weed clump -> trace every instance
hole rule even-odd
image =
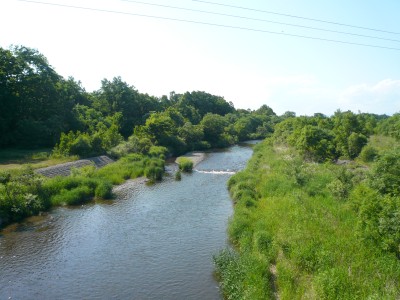
[[[181,158],[178,158],[177,162],[179,166],[179,170],[183,172],[191,172],[193,169],[193,161],[188,158],[183,157],[179,157]]]

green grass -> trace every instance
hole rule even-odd
[[[193,169],[193,161],[191,159],[184,157],[179,157],[177,160],[177,162],[179,166],[179,170],[183,172],[191,172]]]
[[[236,249],[235,253],[223,251],[214,258],[223,291],[227,299],[273,299],[276,292],[281,299],[398,299],[400,295],[400,262],[394,254],[383,251],[361,238],[357,231],[359,218],[353,204],[349,198],[338,197],[331,189],[331,183],[340,180],[343,184],[342,188],[350,189],[352,184],[356,185],[360,179],[356,176],[352,177],[339,166],[331,164],[319,164],[305,163],[290,149],[275,148],[267,141],[256,147],[255,152],[246,169],[230,178],[228,185],[235,203],[234,215],[230,221],[228,230],[230,238]]]
[[[70,161],[73,161],[79,158],[75,156],[60,158],[55,158],[51,157],[51,153],[52,149],[48,148],[32,149],[28,149],[8,148],[6,149],[0,149],[0,170],[4,170],[23,169],[27,165],[31,165],[34,169],[46,167]]]
[[[368,145],[369,145],[381,151],[393,149],[400,146],[400,142],[395,139],[392,137],[385,136],[381,135],[374,135],[369,138]]]
[[[40,161],[45,160],[49,157],[51,153],[51,149],[47,148],[37,149],[26,149],[10,148],[5,149],[0,149],[0,164],[11,164],[28,163]]]

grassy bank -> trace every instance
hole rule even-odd
[[[120,184],[129,179],[145,176],[152,181],[161,180],[164,170],[164,160],[158,157],[150,157],[138,154],[131,154],[122,158],[116,162],[99,169],[89,166],[73,170],[71,175],[66,177],[59,176],[52,178],[46,178],[33,172],[32,168],[26,166],[21,169],[15,169],[11,172],[5,171],[0,171],[0,227],[10,223],[19,221],[27,217],[38,214],[55,206],[64,205],[76,205],[84,203],[93,199],[108,199],[112,198],[112,189],[113,185]]]
[[[0,171],[10,171],[18,169],[19,170],[23,169],[28,165],[34,169],[47,167],[66,162],[77,160],[79,158],[76,156],[62,157],[56,158],[52,157],[51,154],[52,149],[47,148],[35,149],[27,149],[10,148],[6,149],[0,149]]]
[[[272,144],[271,140],[255,146],[255,151],[246,169],[232,177],[229,182],[229,188],[235,203],[234,215],[229,224],[229,236],[237,251],[226,250],[215,256],[215,262],[224,295],[229,299],[306,299],[398,299],[400,295],[400,263],[395,251],[386,250],[365,232],[365,222],[373,218],[365,218],[369,205],[362,196],[362,187],[368,176],[368,169],[356,164],[344,167],[331,164],[318,164],[306,162],[294,151],[286,147]]]

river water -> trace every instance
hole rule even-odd
[[[207,153],[205,160],[198,165],[192,174],[183,174],[181,181],[175,181],[172,175],[165,177],[162,182],[151,186],[141,183],[136,183],[126,190],[124,195],[114,200],[72,208],[57,208],[45,216],[32,218],[20,224],[8,227],[0,233],[0,299],[221,299],[218,285],[213,276],[212,256],[227,245],[226,230],[228,219],[232,212],[232,204],[225,184],[232,173],[243,168],[253,152],[248,145],[239,145],[220,152]]]

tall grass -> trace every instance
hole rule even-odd
[[[177,162],[179,166],[179,170],[183,172],[191,172],[193,169],[193,161],[188,158],[184,157],[179,157],[177,160]]]
[[[394,254],[381,250],[359,236],[356,229],[359,222],[358,216],[348,192],[339,197],[332,189],[332,183],[341,183],[343,189],[350,189],[360,181],[360,177],[347,175],[340,165],[304,163],[292,150],[274,146],[268,141],[256,147],[253,157],[245,170],[231,177],[228,186],[235,203],[235,210],[228,229],[230,238],[235,247],[235,252],[223,251],[214,258],[223,291],[227,299],[273,299],[275,293],[282,299],[398,299],[400,295],[400,262]]]

